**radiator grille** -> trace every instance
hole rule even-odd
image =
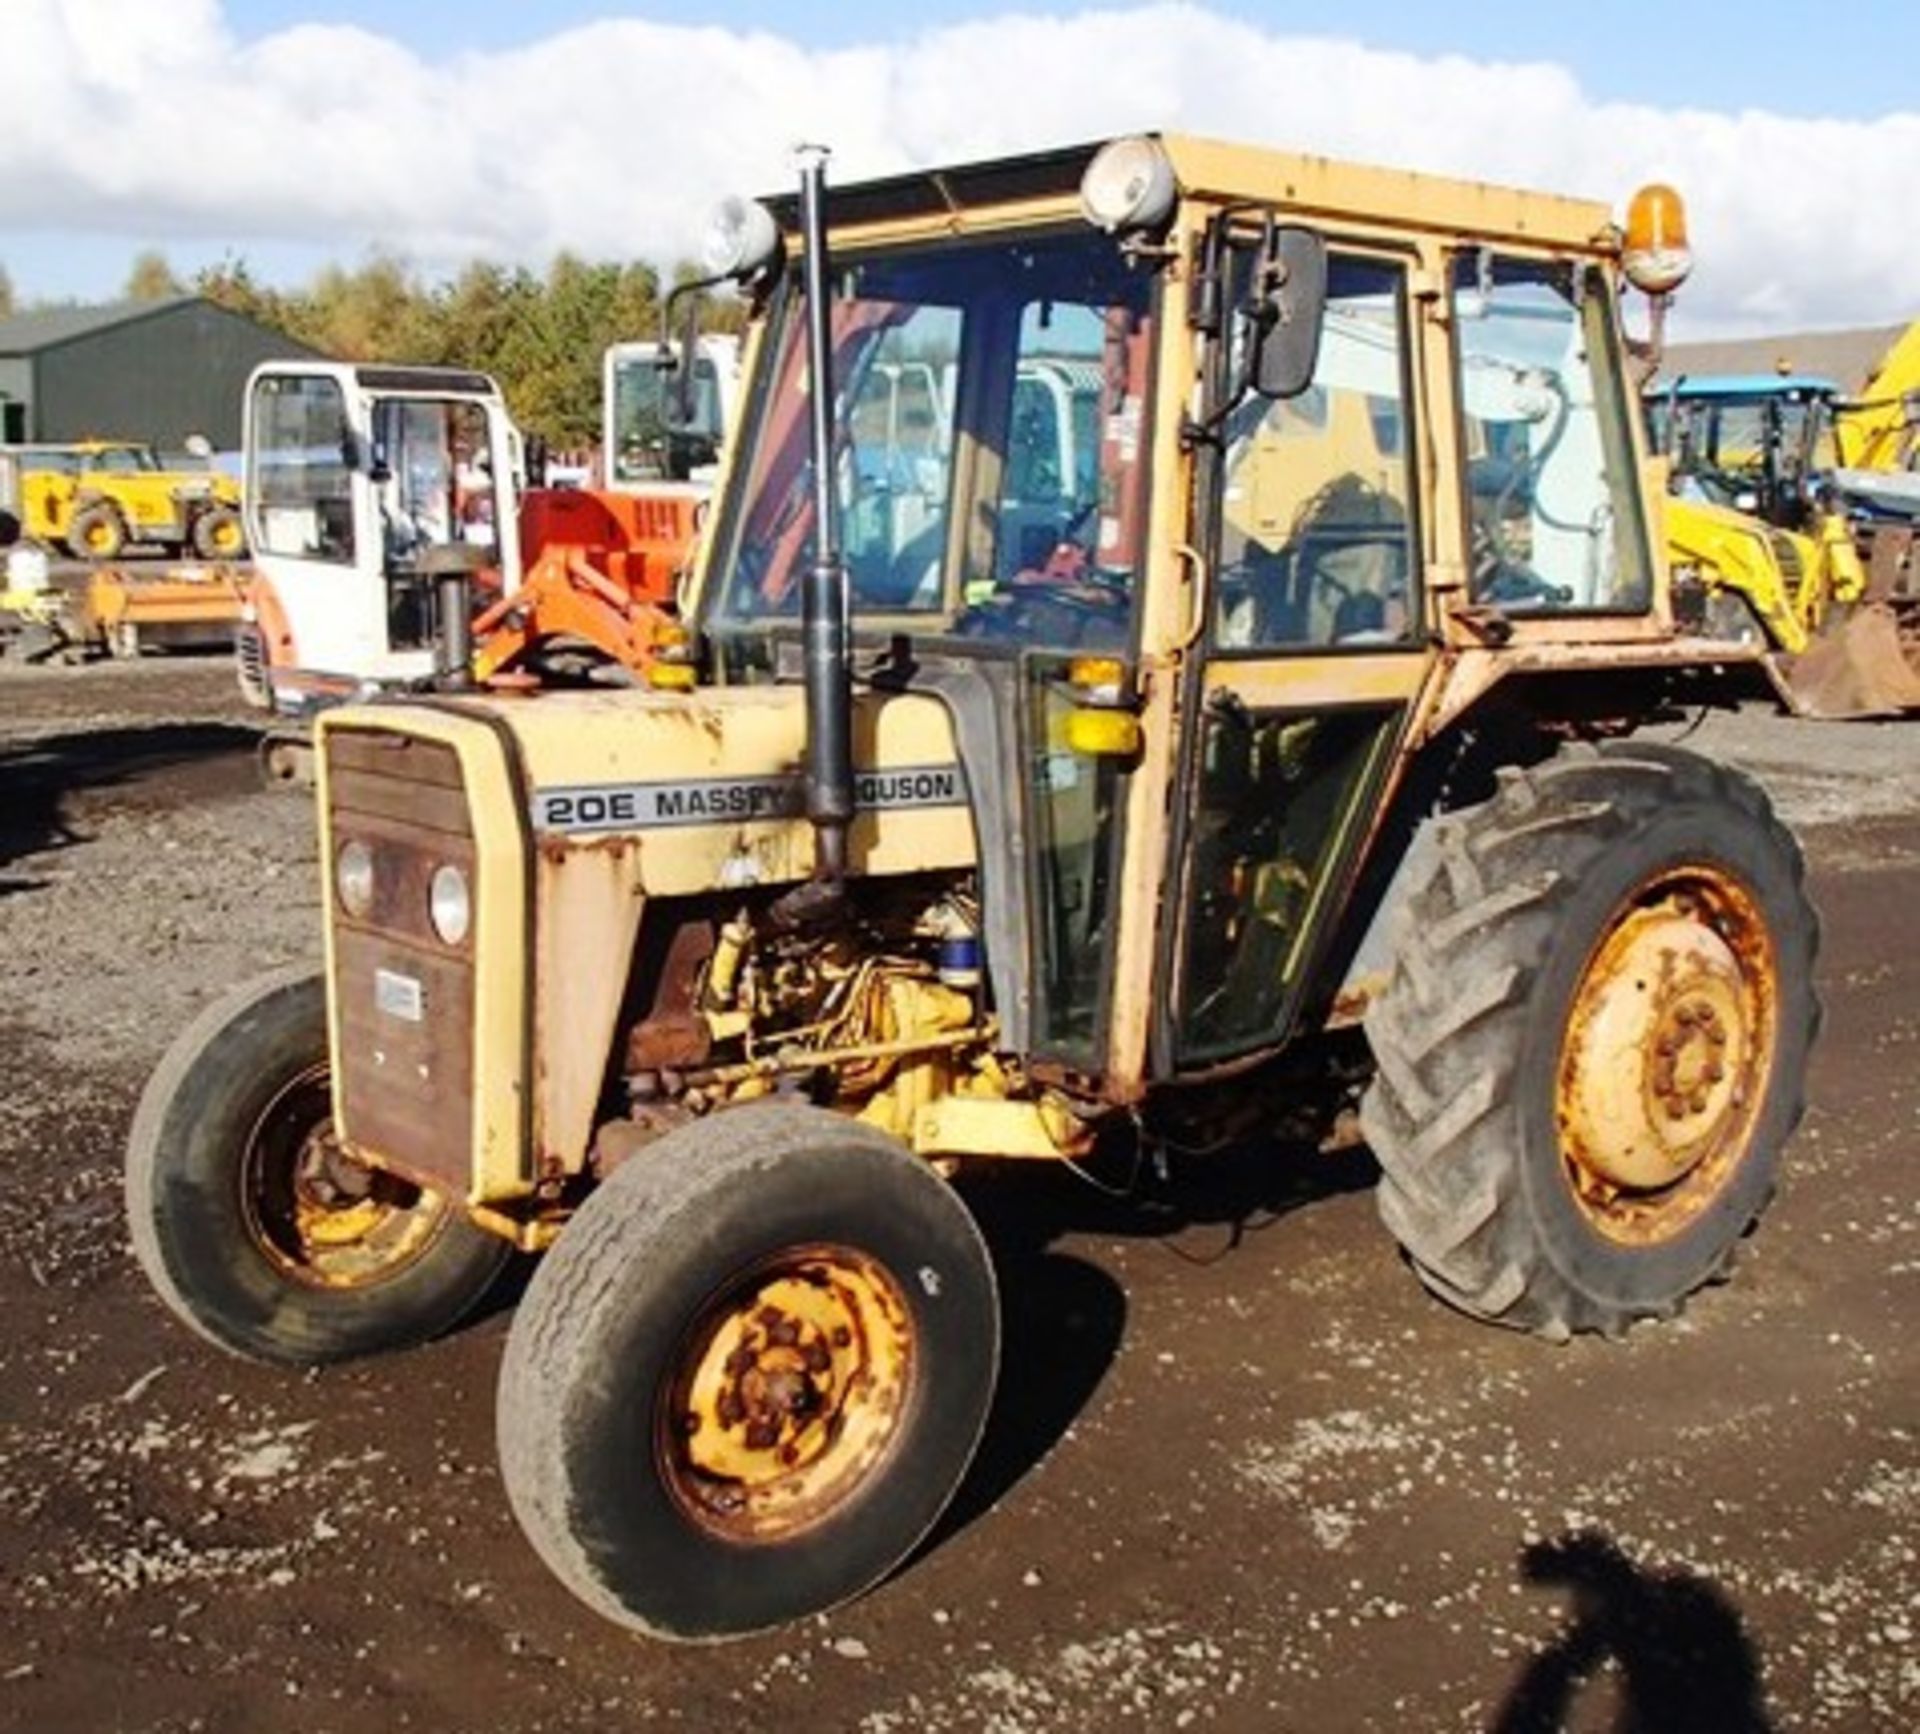
[[[374,898],[365,916],[354,917],[330,894],[339,1030],[340,1100],[346,1137],[402,1172],[464,1196],[470,1179],[473,1109],[474,1002],[472,937],[452,948],[434,935],[428,911],[428,886],[437,867],[452,864],[466,873],[476,908],[480,889],[466,793],[456,753],[440,743],[380,730],[331,729],[325,738],[332,844],[336,856],[348,840],[362,841],[374,855]]]

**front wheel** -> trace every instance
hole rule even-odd
[[[742,1635],[838,1605],[879,1581],[924,1537],[958,1485],[983,1429],[998,1363],[998,1304],[990,1260],[969,1214],[951,1189],[895,1141],[839,1116],[796,1104],[731,1109],[647,1145],[591,1196],[540,1265],[512,1327],[498,1390],[502,1476],[520,1525],[552,1570],[580,1599],[615,1621],[659,1637],[697,1641]]]
[[[181,1034],[147,1083],[128,1139],[126,1200],[133,1251],[167,1307],[200,1334],[230,1352],[278,1363],[317,1364],[414,1344],[450,1328],[479,1301],[512,1253],[506,1242],[470,1226],[453,1201],[352,1161],[333,1138],[324,981],[305,967],[271,974],[212,1007]]]
[[[1812,981],[1818,923],[1805,895],[1799,851],[1750,779],[1688,752],[1638,742],[1565,750],[1537,768],[1507,773],[1493,800],[1433,820],[1410,854],[1394,912],[1395,975],[1365,1021],[1379,1071],[1362,1106],[1362,1124],[1382,1168],[1379,1210],[1430,1288],[1465,1312],[1560,1339],[1580,1329],[1617,1334],[1637,1319],[1670,1315],[1693,1289],[1719,1275],[1771,1196],[1782,1148],[1802,1112],[1805,1066],[1819,1016]]]

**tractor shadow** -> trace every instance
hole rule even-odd
[[[1099,1156],[1083,1176],[1051,1164],[1005,1165],[968,1180],[962,1189],[992,1253],[1003,1308],[999,1384],[980,1445],[961,1489],[916,1557],[929,1553],[992,1509],[1049,1456],[1094,1399],[1119,1353],[1127,1321],[1127,1297],[1117,1281],[1073,1243],[1141,1239],[1163,1242],[1174,1256],[1205,1264],[1226,1257],[1246,1238],[1303,1207],[1374,1184],[1378,1170],[1364,1149],[1323,1155],[1311,1147],[1261,1138],[1160,1167],[1143,1153],[1115,1150]]]
[[[72,798],[88,790],[125,789],[138,805],[170,807],[253,792],[261,786],[256,761],[258,730],[229,723],[182,722],[70,732],[0,747],[0,896],[35,888],[44,882],[5,873],[9,862],[89,841],[87,834],[75,828],[69,809]]]
[[[1768,1734],[1773,1725],[1765,1709],[1759,1659],[1734,1603],[1712,1581],[1682,1570],[1652,1571],[1632,1561],[1606,1534],[1586,1529],[1534,1544],[1520,1555],[1520,1576],[1530,1585],[1563,1589],[1570,1599],[1569,1616],[1552,1642],[1528,1661],[1490,1725],[1490,1734],[1553,1734],[1569,1725],[1581,1695],[1613,1693],[1618,1706],[1609,1726],[1629,1734],[1681,1729],[1690,1734]]]

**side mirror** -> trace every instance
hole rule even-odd
[[[204,462],[213,456],[213,448],[207,436],[198,432],[187,435],[183,443],[183,449],[189,456]]]
[[[1257,349],[1253,385],[1260,396],[1279,401],[1297,396],[1311,384],[1317,363],[1327,295],[1327,261],[1324,240],[1316,231],[1296,225],[1271,226],[1263,244],[1253,313]]]

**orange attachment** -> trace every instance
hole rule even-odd
[[[520,504],[519,530],[526,575],[520,587],[485,610],[475,622],[475,674],[484,681],[510,669],[538,644],[561,636],[579,640],[626,667],[643,672],[652,664],[661,626],[670,619],[676,584],[694,549],[703,499],[694,493],[631,494],[569,489],[527,491]]]

